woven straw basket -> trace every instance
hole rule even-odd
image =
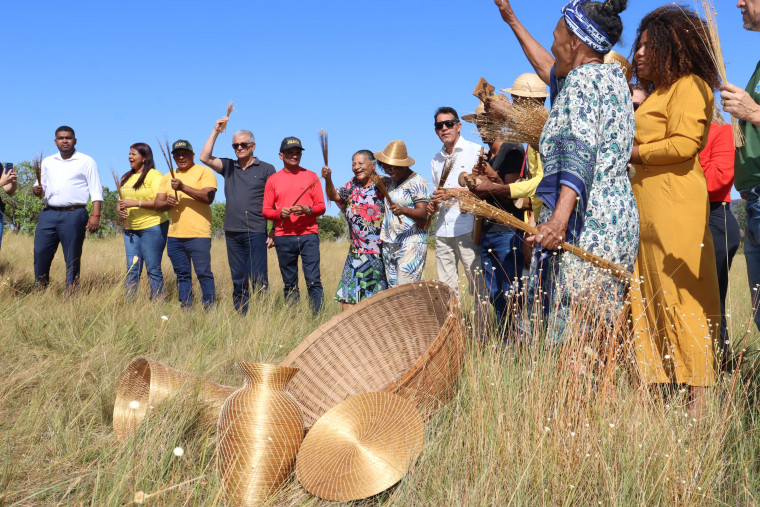
[[[316,330],[285,358],[281,365],[301,369],[289,384],[289,389],[301,407],[307,430],[323,414],[347,398],[365,392],[391,392],[413,401],[424,416],[429,416],[453,396],[457,383],[463,356],[463,324],[457,296],[448,286],[438,281],[426,281],[402,285],[384,291],[363,301],[333,318]]]
[[[201,405],[201,416],[204,424],[215,426],[223,403],[238,387],[225,386],[202,380],[196,377],[145,357],[138,357],[131,361],[121,376],[119,383],[114,407],[113,424],[115,436],[120,441],[126,440],[136,429],[144,418],[149,408],[157,406],[166,399],[176,394],[196,397]],[[137,408],[129,408],[132,402],[137,402]]]

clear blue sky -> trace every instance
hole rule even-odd
[[[351,154],[359,149],[381,150],[392,139],[403,139],[417,163],[413,168],[430,181],[430,159],[441,147],[432,127],[434,109],[449,104],[465,115],[478,105],[471,92],[480,75],[499,88],[509,87],[517,75],[531,70],[512,33],[491,0],[390,0],[383,2],[329,1],[252,2],[162,1],[145,2],[4,2],[0,154],[0,161],[27,161],[40,151],[54,153],[54,130],[64,123],[76,129],[79,150],[96,158],[104,185],[112,188],[111,168],[126,172],[129,145],[142,140],[153,147],[158,169],[167,172],[155,138],[190,139],[197,154],[230,100],[237,104],[227,131],[218,141],[215,156],[232,156],[231,133],[242,127],[256,134],[256,156],[281,168],[277,152],[283,136],[300,136],[306,149],[301,165],[318,172],[322,165],[317,133],[321,127],[329,131],[330,163],[337,184],[350,179]],[[740,14],[733,1],[719,0],[716,7],[729,80],[744,87],[760,57],[760,33],[743,31]],[[517,14],[535,37],[548,48],[564,0],[535,1],[517,0],[512,3]],[[623,15],[625,28],[622,44],[614,49],[628,57],[639,20],[663,1],[632,0]],[[474,130],[465,123],[464,136],[477,141]]]

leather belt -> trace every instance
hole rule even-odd
[[[47,206],[47,209],[63,212],[61,211],[72,211],[84,208],[87,206],[84,204],[76,204],[78,205],[62,206]]]

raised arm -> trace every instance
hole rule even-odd
[[[223,129],[227,122],[228,118],[226,116],[217,120],[211,134],[205,143],[200,154],[200,159],[204,164],[221,174],[223,170],[223,165],[221,160],[213,156],[212,154],[216,139]]]
[[[330,168],[325,165],[322,169],[322,176],[325,180],[325,192],[328,199],[337,203],[339,206],[343,204],[343,200],[336,189],[333,182],[331,178],[332,173]]]
[[[530,63],[538,75],[545,83],[549,84],[549,77],[551,69],[554,64],[555,60],[549,51],[539,44],[536,40],[520,22],[517,18],[513,10],[509,0],[494,0],[495,3],[499,10],[503,20],[510,26]]]

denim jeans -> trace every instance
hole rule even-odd
[[[320,255],[318,234],[308,234],[300,236],[275,236],[275,246],[284,286],[284,294],[287,301],[296,302],[300,296],[298,286],[298,257],[301,257],[302,265],[308,293],[312,308],[315,313],[321,311],[323,304],[323,289],[320,274]]]
[[[484,273],[485,285],[489,293],[490,300],[496,312],[498,319],[499,328],[503,334],[506,329],[509,319],[508,302],[508,297],[519,294],[521,285],[520,280],[522,272],[524,257],[522,246],[522,233],[510,231],[484,232],[481,241],[481,260]]]
[[[729,280],[729,271],[735,254],[740,244],[740,232],[738,222],[730,210],[729,203],[710,202],[709,228],[712,235],[717,267],[720,303],[721,320],[720,335],[720,349],[723,358],[729,358],[730,342],[727,328],[725,302]]]
[[[757,187],[747,192],[746,205],[746,223],[744,241],[744,250],[747,267],[747,272],[754,319],[756,325],[760,330],[760,315],[758,311],[758,305],[760,298],[760,188]]]
[[[228,259],[233,285],[233,302],[235,310],[245,314],[248,309],[251,292],[249,286],[253,286],[253,291],[266,290],[268,285],[266,233],[242,232],[225,232],[225,237]]]
[[[191,262],[199,282],[202,293],[202,303],[206,308],[215,302],[215,285],[210,263],[210,256],[211,238],[177,238],[169,237],[167,243],[167,253],[172,263],[176,275],[178,296],[182,307],[189,307],[193,305]]]
[[[89,216],[85,207],[67,211],[58,211],[48,208],[43,209],[39,215],[34,240],[34,264],[35,280],[40,286],[48,285],[50,268],[59,244],[62,246],[66,269],[66,290],[71,290],[75,287],[79,277],[83,243],[85,238],[86,226]]]
[[[168,228],[168,220],[162,223],[145,229],[124,231],[124,239],[126,255],[127,272],[125,283],[127,298],[136,293],[144,262],[150,286],[150,298],[152,299],[163,294],[164,285],[161,267],[163,252],[166,245]],[[133,261],[137,256],[137,263]]]

